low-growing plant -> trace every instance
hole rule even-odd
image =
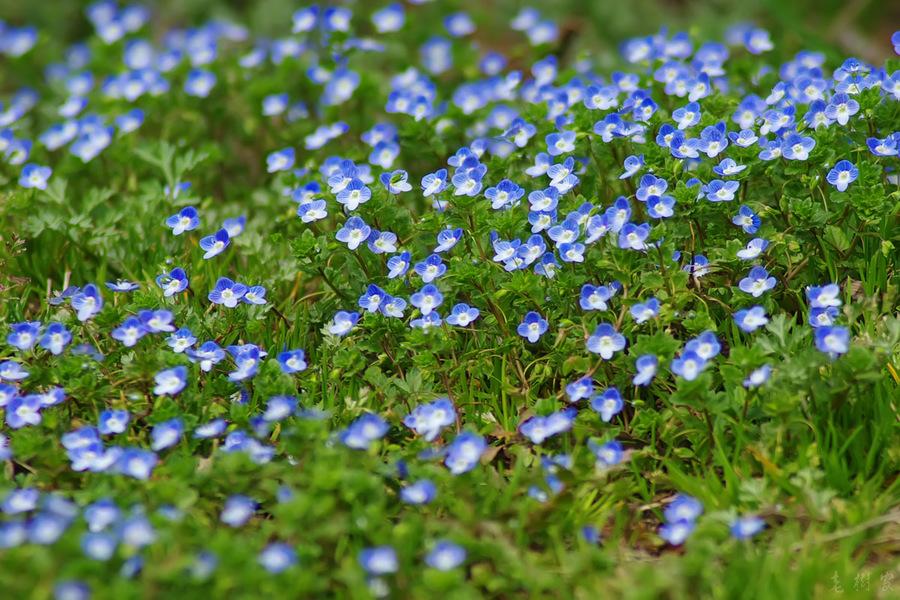
[[[0,462],[0,583],[6,598],[511,597],[886,597],[896,591],[899,325],[896,263],[900,208],[900,72],[895,58],[880,65],[808,50],[782,60],[766,29],[732,26],[721,43],[666,31],[625,41],[616,68],[589,55],[571,57],[557,23],[530,7],[513,16],[511,36],[495,41],[442,3],[300,7],[277,40],[261,39],[241,24],[219,21],[153,36],[148,8],[103,0],[85,10],[94,34],[67,48],[32,27],[0,27],[4,87],[0,213],[0,318],[7,342],[0,352]]]

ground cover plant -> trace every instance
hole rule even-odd
[[[91,35],[70,45],[41,32],[41,23],[0,26],[0,191],[0,466],[0,587],[7,598],[503,597],[756,598],[890,597],[897,593],[900,322],[896,265],[900,240],[900,61],[869,61],[810,49],[784,56],[766,29],[737,23],[716,40],[668,30],[623,41],[618,57],[570,52],[553,10],[523,7],[496,31],[484,31],[463,3],[421,2],[294,7],[273,39],[235,21],[161,25],[149,7],[100,1],[85,8]],[[878,43],[900,54],[900,32]]]

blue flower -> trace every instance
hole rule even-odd
[[[784,158],[791,160],[807,160],[809,154],[816,145],[815,139],[811,137],[802,136],[796,133],[789,133],[783,140],[781,144],[781,153]]]
[[[600,323],[587,341],[587,349],[591,352],[600,355],[603,360],[610,360],[616,352],[623,350],[626,344],[626,340],[624,336],[616,331],[612,324],[605,323]]]
[[[700,106],[697,102],[691,102],[685,106],[675,109],[672,114],[672,118],[677,122],[678,129],[683,130],[691,127],[699,123],[701,115]]]
[[[432,254],[424,261],[418,263],[414,266],[414,270],[422,279],[424,283],[430,283],[435,279],[445,274],[448,268],[443,263],[441,257],[437,254]]]
[[[197,339],[188,328],[180,328],[167,338],[167,343],[174,352],[179,353],[183,353],[196,343]]]
[[[17,323],[11,325],[11,332],[7,337],[7,343],[16,348],[23,351],[30,350],[38,341],[41,329],[41,325],[40,321],[25,322]]]
[[[228,497],[225,502],[220,517],[220,521],[231,527],[240,527],[246,523],[256,510],[258,505],[256,501],[244,495],[236,494]]]
[[[337,311],[328,327],[328,330],[331,334],[341,336],[346,335],[355,326],[359,319],[359,314],[355,312]]]
[[[444,462],[452,474],[457,475],[470,471],[476,467],[482,455],[487,448],[487,444],[482,436],[471,432],[463,432],[456,437],[448,447]]]
[[[439,193],[446,189],[448,182],[447,178],[448,170],[443,168],[424,176],[421,181],[421,185],[425,198]]]
[[[156,281],[157,285],[164,290],[164,297],[170,297],[187,289],[189,281],[185,272],[182,268],[175,268],[169,272],[157,276]]]
[[[625,223],[619,232],[618,243],[619,248],[637,250],[644,250],[649,246],[646,242],[650,232],[650,225],[646,223],[639,225],[631,223]]]
[[[705,330],[702,334],[691,340],[685,346],[685,352],[695,352],[702,360],[710,360],[719,354],[721,350],[721,345],[713,332]]]
[[[377,576],[395,573],[399,568],[397,556],[395,550],[389,546],[378,546],[364,549],[358,554],[358,562],[365,571],[371,575]]]
[[[859,170],[855,165],[847,160],[841,160],[830,170],[826,177],[827,182],[834,186],[838,191],[843,192],[846,190],[850,183],[856,181],[859,175]]]
[[[749,241],[745,248],[740,250],[735,255],[743,260],[753,260],[759,256],[768,246],[768,241],[760,238],[755,238]]]
[[[76,580],[66,580],[57,582],[54,586],[54,600],[90,600],[91,594],[91,588],[87,583]]]
[[[108,410],[103,411],[99,416],[98,425],[98,429],[101,434],[108,435],[113,435],[120,434],[126,431],[131,416],[127,410]]]
[[[266,304],[265,294],[266,296],[266,289],[262,286],[256,285],[254,286],[249,286],[241,299],[243,303],[255,305],[262,305]]]
[[[616,387],[612,387],[605,390],[592,398],[590,404],[592,409],[600,414],[601,418],[604,422],[610,422],[613,416],[619,413],[624,408],[624,403],[619,391]]]
[[[114,292],[126,293],[134,291],[140,288],[139,284],[125,280],[120,279],[115,282],[106,282],[105,284],[107,288]]]
[[[178,366],[173,368],[164,370],[159,372],[153,377],[156,384],[153,391],[154,395],[176,395],[186,387],[187,377],[187,368],[184,366]]]
[[[540,444],[547,439],[555,435],[569,430],[573,425],[577,412],[573,406],[572,407],[553,413],[545,417],[537,416],[531,418],[522,423],[519,429],[520,433],[527,438],[534,444]]]
[[[398,2],[391,4],[372,13],[371,18],[372,22],[378,33],[386,33],[398,31],[403,27],[405,20],[404,8],[402,4]]]
[[[770,277],[766,269],[760,265],[752,268],[747,277],[743,278],[739,283],[739,288],[743,291],[751,295],[755,298],[762,296],[762,295],[776,286],[776,278]]]
[[[433,501],[437,493],[435,484],[431,481],[426,479],[422,479],[405,487],[400,490],[400,498],[404,503],[414,505],[420,505],[427,504]]]
[[[604,311],[608,309],[607,301],[611,299],[615,294],[615,289],[606,285],[595,286],[588,284],[584,284],[581,289],[579,301],[580,307],[584,310],[593,310]]]
[[[838,93],[833,96],[828,104],[824,109],[824,113],[827,118],[838,122],[841,126],[845,126],[851,117],[859,112],[860,106],[858,102],[845,93]]]
[[[379,416],[372,413],[365,413],[341,432],[339,437],[342,443],[351,448],[365,450],[375,441],[381,439],[387,432],[390,426]]]
[[[633,385],[640,386],[645,386],[649,384],[655,376],[658,368],[658,358],[654,355],[648,354],[640,356],[636,361],[635,366],[637,372],[632,380]]]
[[[277,358],[279,364],[283,372],[290,375],[306,370],[307,366],[304,349],[296,349],[294,350],[287,350],[279,354]]]
[[[205,250],[204,259],[209,259],[223,252],[227,248],[230,243],[230,237],[225,229],[221,229],[214,234],[203,238],[199,242],[201,249]]]
[[[686,522],[684,521],[694,522],[703,512],[703,507],[699,500],[688,495],[684,494],[678,494],[672,502],[668,505],[664,511],[664,518],[669,522]]]
[[[674,208],[676,201],[674,197],[666,195],[661,197],[653,196],[649,197],[647,201],[647,207],[648,215],[652,218],[658,219],[665,218],[671,218],[674,214]]]
[[[177,213],[167,218],[165,224],[172,229],[172,233],[177,236],[186,231],[194,230],[198,227],[200,222],[198,212],[193,206],[189,206],[182,209]]]
[[[744,540],[753,537],[762,531],[766,526],[765,521],[756,516],[745,516],[735,519],[732,523],[730,529],[731,534],[735,539]]]
[[[183,432],[183,423],[180,417],[176,417],[154,425],[151,431],[151,449],[154,451],[159,451],[170,447],[177,444]]]
[[[234,308],[246,293],[248,289],[246,285],[237,283],[230,279],[225,277],[220,277],[217,281],[213,289],[208,293],[208,299],[214,304],[221,304],[229,308]]]
[[[358,206],[368,201],[371,197],[371,191],[361,180],[353,178],[336,196],[337,202],[345,206],[346,210],[351,211],[356,210]]]
[[[33,511],[37,506],[40,495],[39,489],[34,488],[21,488],[14,489],[9,492],[0,506],[0,510],[7,515],[11,515]]]
[[[734,196],[740,185],[738,181],[732,181],[712,180],[710,183],[702,187],[702,192],[710,202],[720,202],[733,200]]]
[[[678,546],[682,544],[692,532],[695,527],[695,522],[691,521],[676,521],[678,522],[667,523],[662,525],[659,530],[660,537],[671,545]]]
[[[479,309],[472,307],[464,303],[459,303],[452,308],[451,313],[445,320],[448,324],[461,327],[465,327],[472,323],[479,317],[480,313]]]
[[[767,382],[770,377],[772,369],[770,365],[764,365],[754,370],[753,370],[743,382],[744,388],[753,388],[758,387]]]
[[[485,192],[485,197],[491,201],[491,207],[496,210],[516,205],[518,201],[524,194],[524,189],[508,179],[504,179],[495,186],[488,188]]]
[[[593,393],[594,382],[590,376],[585,376],[577,380],[566,385],[565,391],[569,402],[574,403],[582,399],[589,398]]]
[[[757,232],[761,223],[760,218],[755,214],[751,208],[745,205],[741,205],[737,214],[732,219],[732,223],[742,228],[745,233],[752,234]]]
[[[388,259],[387,264],[389,271],[388,278],[391,279],[404,276],[409,268],[410,264],[411,256],[407,250]]]
[[[280,573],[297,564],[297,555],[295,550],[287,544],[281,543],[270,543],[261,551],[257,558],[257,562],[267,571],[274,574]]]
[[[442,429],[456,423],[457,415],[455,408],[448,398],[441,398],[429,403],[419,405],[403,419],[403,424],[411,429],[428,441],[432,441],[438,437]]]
[[[660,304],[657,298],[651,298],[646,302],[633,305],[630,310],[631,315],[637,324],[640,324],[657,317],[659,313]]]
[[[19,180],[19,185],[24,188],[29,189],[36,189],[45,190],[47,186],[47,181],[53,172],[50,167],[42,166],[32,163],[28,163],[23,168]]]
[[[16,381],[24,379],[29,376],[29,372],[24,369],[19,363],[12,360],[8,360],[0,363],[0,382],[5,381]]]
[[[550,156],[556,156],[574,151],[576,135],[575,131],[564,131],[557,133],[552,133],[546,136],[547,151]]]
[[[518,335],[525,338],[531,343],[536,343],[539,339],[548,329],[548,322],[538,313],[534,311],[530,311],[525,316],[522,322],[518,325],[517,330]]]
[[[612,440],[603,444],[598,444],[592,440],[588,440],[588,446],[595,457],[595,467],[602,470],[620,464],[624,458],[624,452],[620,443],[616,440]]]
[[[713,158],[723,151],[729,144],[728,138],[726,134],[726,124],[721,122],[715,125],[705,127],[702,131],[698,143],[698,149],[707,154],[708,157]]]
[[[328,214],[326,208],[326,201],[320,199],[300,204],[297,209],[297,213],[298,215],[304,223],[311,223],[326,218]]]
[[[769,320],[763,307],[758,305],[747,309],[739,310],[734,313],[734,320],[741,330],[748,333],[752,332],[767,324]]]
[[[194,69],[189,72],[184,85],[185,92],[190,96],[203,98],[207,97],[216,83],[216,78],[215,74],[209,71],[201,69]]]
[[[246,222],[246,217],[242,215],[241,216],[225,219],[223,222],[222,227],[228,234],[230,238],[234,238],[240,235],[244,230]]]
[[[141,323],[149,333],[169,332],[173,332],[176,328],[172,325],[173,315],[170,311],[164,310],[159,310],[153,311],[147,310],[143,310],[138,312],[138,317]]]
[[[410,299],[411,304],[420,310],[422,316],[427,316],[435,309],[443,303],[443,296],[434,284],[429,284],[424,286],[421,290],[413,294]]]
[[[360,217],[353,216],[349,218],[337,232],[335,237],[339,241],[347,244],[349,250],[355,250],[357,247],[368,239],[372,230]]]
[[[213,366],[225,358],[225,352],[214,341],[207,341],[195,350],[187,350],[187,356],[193,362],[198,362],[202,371],[207,372],[211,370]]]
[[[412,188],[408,181],[408,173],[404,170],[395,170],[390,172],[384,172],[380,177],[380,181],[387,191],[392,194],[398,194],[404,192],[410,191]]]
[[[458,567],[464,563],[466,559],[466,552],[464,548],[450,541],[442,540],[436,543],[434,547],[426,557],[425,562],[431,567],[440,571],[449,571]]]
[[[157,455],[153,452],[137,448],[126,448],[121,452],[116,463],[116,470],[120,473],[141,480],[149,479],[155,466],[158,461]]]
[[[71,297],[71,303],[76,312],[77,319],[83,322],[90,319],[100,312],[103,306],[103,300],[99,290],[95,284],[88,284],[83,288]]]
[[[672,372],[688,381],[694,381],[699,375],[707,366],[707,361],[702,358],[694,351],[685,351],[681,356],[674,359],[671,364],[671,368]]]
[[[847,352],[849,348],[850,336],[848,329],[838,326],[823,326],[814,329],[814,335],[815,345],[818,350],[829,355],[832,359]]]
[[[225,430],[227,426],[227,422],[223,419],[215,419],[204,424],[198,425],[194,430],[193,437],[197,439],[206,439],[220,436]]]

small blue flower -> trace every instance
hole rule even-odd
[[[103,306],[103,300],[99,290],[95,284],[88,284],[83,288],[71,297],[71,303],[76,312],[77,319],[83,322],[90,319],[100,312]]]
[[[130,413],[126,410],[105,410],[99,415],[98,426],[99,432],[104,435],[113,435],[120,434],[126,431],[130,420]]]
[[[716,179],[709,182],[710,183],[702,187],[702,192],[710,202],[723,202],[733,200],[736,193],[740,185],[738,181],[725,181]]]
[[[137,448],[126,448],[121,452],[116,463],[116,470],[120,473],[141,480],[149,479],[155,466],[158,461],[157,455],[153,452]]]
[[[518,335],[525,338],[531,343],[536,343],[539,339],[548,329],[548,322],[538,313],[534,311],[530,311],[525,316],[522,322],[518,325],[517,330]]]
[[[12,324],[11,331],[7,337],[7,343],[15,348],[24,351],[30,350],[38,341],[41,329],[41,325],[40,321],[31,321]]]
[[[481,457],[487,448],[487,444],[482,436],[471,432],[463,432],[456,437],[448,447],[444,462],[452,474],[459,475],[470,471],[476,467]]]
[[[753,370],[743,382],[744,387],[749,389],[758,387],[766,383],[770,377],[772,369],[770,365],[764,365],[754,370]]]
[[[527,438],[534,444],[541,444],[547,439],[560,433],[570,430],[573,425],[577,412],[574,407],[570,407],[561,411],[555,412],[545,417],[539,416],[532,417],[524,422],[519,428],[520,433]]]
[[[703,505],[697,499],[685,494],[678,494],[674,500],[668,505],[664,511],[664,518],[669,522],[682,522],[686,521],[693,522],[703,513]]]
[[[659,315],[660,304],[658,299],[654,298],[651,298],[644,303],[639,303],[632,306],[630,310],[631,315],[637,324],[640,324],[655,318]]]
[[[595,286],[586,284],[581,287],[579,302],[580,307],[584,310],[591,310],[604,311],[608,309],[607,301],[611,299],[615,294],[615,290],[610,286],[601,285]]]
[[[457,415],[455,408],[448,398],[441,398],[429,403],[419,405],[403,419],[403,424],[411,429],[428,441],[432,441],[438,437],[444,428],[456,423]]]
[[[333,335],[342,336],[346,335],[355,326],[359,319],[359,314],[355,312],[338,311],[333,318],[328,327],[328,331]]]
[[[188,278],[185,272],[182,268],[175,268],[169,272],[157,276],[156,281],[157,285],[164,290],[164,297],[170,297],[187,289],[189,282]]]
[[[452,308],[451,313],[445,320],[448,324],[461,327],[465,327],[472,323],[480,316],[480,310],[465,303],[461,303],[456,305]]]
[[[732,223],[742,228],[745,233],[752,234],[757,232],[761,223],[760,218],[755,214],[751,208],[745,205],[741,205],[737,214],[732,219]]]
[[[214,234],[203,238],[199,242],[200,247],[206,252],[203,256],[204,259],[209,259],[223,252],[227,248],[230,243],[230,237],[225,229],[221,229]]]
[[[195,350],[188,349],[186,353],[188,357],[192,362],[199,363],[202,371],[209,372],[213,366],[225,358],[225,352],[213,341],[207,341]]]
[[[395,573],[399,568],[397,556],[395,550],[389,546],[379,546],[363,549],[358,556],[358,561],[362,568],[369,574],[375,576],[385,575]]]
[[[685,106],[675,109],[672,114],[672,118],[676,121],[679,130],[687,129],[699,123],[701,116],[700,105],[696,102],[691,102]]]
[[[183,423],[180,418],[176,417],[154,425],[151,431],[151,449],[154,451],[159,451],[170,447],[177,444],[183,433]]]
[[[257,305],[263,305],[267,302],[265,298],[266,292],[266,288],[260,285],[248,286],[247,290],[241,298],[242,303]]]
[[[170,311],[164,310],[159,310],[153,311],[147,310],[143,310],[138,313],[139,320],[148,333],[171,332],[175,331],[174,325],[172,325],[173,315]]]
[[[592,409],[600,414],[601,418],[604,422],[610,422],[613,416],[619,413],[624,408],[624,403],[619,390],[615,387],[610,387],[592,398],[590,404]]]
[[[446,229],[441,231],[437,236],[437,241],[438,245],[433,249],[433,252],[438,253],[446,252],[453,248],[460,240],[462,238],[463,232],[462,228],[458,228],[456,229]]]
[[[52,173],[52,169],[46,166],[42,166],[32,163],[28,163],[23,168],[19,180],[19,185],[24,188],[29,189],[36,189],[45,190],[47,186],[47,181]]]
[[[635,363],[636,373],[632,380],[633,385],[640,386],[644,386],[649,385],[652,380],[655,376],[658,368],[658,358],[654,355],[648,354],[638,357]]]
[[[573,131],[564,131],[557,133],[552,133],[546,136],[547,151],[550,156],[557,156],[575,151],[575,145],[576,133]]]
[[[443,540],[437,542],[434,547],[426,557],[425,562],[431,567],[440,571],[449,571],[458,567],[464,563],[466,559],[466,552],[464,548],[450,541]]]
[[[735,539],[743,540],[751,538],[761,532],[766,525],[764,520],[756,516],[745,516],[737,518],[733,521],[730,528],[731,534]]]
[[[114,282],[106,282],[105,284],[107,288],[114,292],[123,293],[128,293],[136,290],[140,288],[139,284],[121,279]]]
[[[447,169],[442,169],[426,175],[422,178],[421,185],[424,197],[428,197],[440,193],[447,187],[448,181],[447,177],[448,173]]]
[[[678,522],[667,523],[661,526],[659,530],[659,534],[662,539],[674,546],[678,546],[682,544],[692,532],[695,527],[695,522],[691,521],[676,521]]]
[[[575,403],[582,399],[589,398],[593,394],[594,384],[593,379],[589,376],[585,376],[577,380],[566,385],[565,389],[567,396],[567,400],[571,403]]]
[[[371,198],[372,194],[371,190],[361,180],[354,178],[337,194],[336,198],[337,202],[343,205],[347,211],[351,211],[356,210],[360,205],[365,203]]]
[[[215,74],[209,71],[201,69],[194,69],[189,72],[184,85],[185,92],[190,96],[203,98],[207,97],[216,83],[216,78]]]
[[[745,332],[750,333],[766,325],[769,321],[764,307],[756,305],[748,309],[739,310],[734,313],[734,320],[741,330]]]
[[[827,118],[837,122],[842,126],[846,126],[850,118],[859,112],[860,106],[858,102],[845,93],[838,93],[833,96],[825,108],[824,113]]]
[[[335,237],[339,241],[346,244],[350,250],[355,250],[364,242],[368,239],[372,230],[360,217],[353,216],[349,218],[337,232]]]
[[[646,223],[639,225],[631,223],[625,223],[619,232],[618,243],[619,248],[637,250],[644,250],[649,246],[646,242],[650,232],[650,225]]]
[[[395,255],[388,259],[387,264],[389,270],[388,277],[389,279],[393,279],[404,276],[409,268],[410,264],[411,256],[408,251],[405,251],[400,254]]]
[[[224,504],[223,509],[220,515],[220,521],[231,527],[239,527],[244,525],[250,518],[256,510],[258,505],[256,501],[244,495],[236,494],[227,498]]]
[[[50,352],[54,355],[58,355],[62,353],[66,345],[70,342],[72,338],[71,334],[65,326],[61,323],[54,322],[49,324],[43,334],[39,341],[39,345]]]
[[[485,192],[485,197],[490,200],[492,209],[497,210],[513,206],[515,206],[519,200],[524,194],[524,189],[508,179],[503,179],[496,186],[488,188]]]
[[[437,493],[435,484],[431,481],[426,479],[422,479],[401,489],[400,492],[400,498],[404,503],[414,505],[420,505],[427,504],[433,501]]]
[[[408,173],[404,170],[396,170],[382,173],[379,179],[382,184],[388,192],[394,195],[409,191],[413,188],[408,182]]]
[[[307,366],[304,350],[300,349],[282,351],[278,356],[277,359],[282,371],[287,374],[294,374],[306,370]]]
[[[661,197],[655,196],[650,196],[647,201],[647,207],[648,215],[652,218],[658,219],[665,218],[671,218],[674,214],[674,208],[676,201],[673,196],[666,195]]]
[[[167,218],[165,224],[172,229],[172,233],[177,236],[187,231],[195,230],[198,227],[200,222],[198,212],[194,206],[189,206],[182,209],[177,213]]]
[[[196,343],[197,339],[188,328],[180,328],[167,338],[167,343],[174,352],[179,353],[183,353]]]
[[[230,279],[225,277],[220,277],[217,281],[213,289],[208,293],[208,299],[214,304],[221,304],[228,308],[234,308],[246,293],[248,289],[246,285],[237,283]]]
[[[707,362],[695,352],[691,351],[685,351],[681,356],[674,359],[671,364],[671,368],[672,372],[688,381],[694,381],[699,375],[707,366]]]
[[[157,373],[154,377],[156,385],[153,391],[154,395],[176,395],[183,390],[187,382],[187,368],[184,366],[178,366],[173,368],[164,370]]]
[[[803,136],[796,133],[789,133],[783,140],[781,144],[781,153],[787,160],[798,160],[803,161],[808,159],[810,153],[816,144],[815,138]]]
[[[588,440],[588,447],[594,455],[596,460],[595,467],[602,470],[620,464],[624,458],[624,451],[620,443],[616,440],[612,440],[603,444],[598,444],[592,440]]]
[[[363,450],[368,449],[373,442],[380,439],[387,433],[389,426],[380,416],[372,413],[365,413],[341,432],[339,437],[342,443],[351,448]]]
[[[29,372],[22,367],[19,363],[12,360],[8,360],[6,361],[0,362],[0,382],[5,381],[18,381],[26,378],[29,376]]]
[[[623,350],[626,345],[626,340],[624,336],[616,331],[612,325],[607,323],[600,323],[587,341],[587,349],[591,352],[600,355],[603,360],[610,360],[616,352]]]
[[[440,277],[446,273],[447,267],[443,263],[441,257],[437,254],[432,254],[424,261],[418,263],[414,266],[414,270],[422,279],[425,284],[430,283],[435,279]]]
[[[762,296],[762,295],[776,286],[776,278],[770,277],[766,269],[760,265],[752,268],[747,277],[743,278],[739,283],[739,288],[743,291],[751,295],[755,298]]]
[[[297,555],[295,550],[287,544],[281,543],[270,543],[261,551],[257,558],[257,562],[269,573],[276,574],[283,572],[297,563]]]
[[[762,254],[768,246],[768,241],[760,238],[755,238],[747,243],[746,247],[740,250],[735,255],[743,260],[753,260]]]
[[[849,350],[850,336],[848,329],[838,326],[823,326],[815,329],[814,334],[815,345],[818,350],[829,355],[832,359],[840,355],[845,353]]]
[[[850,184],[857,180],[859,173],[858,168],[852,163],[846,160],[841,160],[830,170],[826,177],[827,182],[834,186],[839,192],[844,192]]]
[[[435,309],[443,303],[443,296],[434,284],[429,284],[424,286],[421,290],[413,294],[410,299],[411,304],[420,310],[422,316],[427,316]]]

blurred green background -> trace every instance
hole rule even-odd
[[[750,21],[768,28],[785,53],[803,48],[820,49],[832,48],[845,55],[853,55],[877,63],[892,53],[890,34],[900,27],[900,1],[896,0],[492,0],[434,0],[444,11],[464,10],[470,13],[495,47],[502,49],[502,40],[495,37],[505,31],[512,16],[523,6],[532,6],[559,23],[564,36],[574,49],[614,49],[625,38],[654,32],[664,25],[673,30],[687,30],[702,37],[720,37],[728,26],[741,21]],[[213,17],[226,17],[247,24],[255,34],[276,37],[289,33],[291,13],[298,8],[311,3],[294,0],[160,0],[144,3],[153,10],[153,27],[156,33],[173,26],[195,25]],[[0,18],[14,25],[37,24],[45,34],[61,42],[83,38],[91,31],[82,11],[90,2],[74,0],[0,0]],[[340,3],[365,14],[396,0],[360,0]],[[436,21],[432,28],[437,34],[443,27]]]

